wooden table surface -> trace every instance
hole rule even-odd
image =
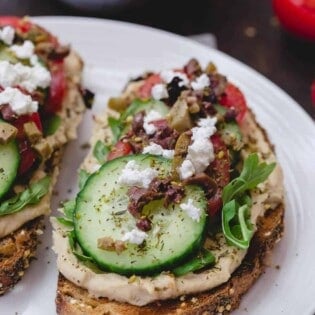
[[[272,12],[271,1],[242,0],[138,0],[137,6],[113,12],[85,12],[68,7],[57,0],[0,0],[0,11],[2,15],[72,15],[101,17],[132,22],[155,27],[183,35],[191,35],[201,33],[214,33],[218,41],[218,48],[224,52],[244,62],[264,75],[283,89],[301,105],[308,114],[315,118],[315,112],[311,102],[310,93],[310,86],[315,77],[315,43],[306,43],[292,38],[283,31],[274,17]]]

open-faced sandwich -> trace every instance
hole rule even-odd
[[[62,46],[54,36],[29,20],[13,17],[0,17],[0,295],[4,293],[16,283],[22,276],[35,252],[38,241],[38,235],[42,234],[42,221],[44,215],[49,213],[52,190],[58,173],[58,168],[64,144],[76,136],[76,128],[80,121],[85,107],[84,98],[84,91],[80,88],[81,75],[83,64],[80,58],[67,46]]]
[[[265,269],[265,258],[282,235],[284,207],[282,175],[271,145],[263,129],[258,125],[252,112],[248,109],[243,95],[239,89],[218,72],[212,62],[203,70],[196,60],[191,60],[181,69],[146,74],[130,82],[120,97],[110,99],[105,116],[96,117],[94,134],[91,140],[92,150],[85,160],[80,171],[80,191],[75,199],[63,204],[63,217],[53,219],[54,231],[54,249],[57,255],[59,274],[56,303],[58,314],[225,314],[238,307],[241,297]]]

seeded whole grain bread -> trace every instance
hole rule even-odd
[[[48,160],[44,164],[39,167],[40,170],[51,176],[51,186],[47,197],[49,203],[52,195],[53,188],[57,180],[63,149],[65,144],[76,137],[76,129],[82,118],[85,107],[80,88],[80,84],[83,67],[83,63],[81,59],[75,52],[71,51],[69,55],[65,59],[64,65],[67,83],[66,95],[64,97],[62,105],[62,111],[59,113],[62,118],[62,122],[55,135],[47,137],[53,152]],[[2,295],[14,286],[23,276],[31,261],[36,255],[36,248],[40,240],[39,237],[44,232],[43,225],[44,216],[39,216],[26,223],[8,235],[0,239],[0,295]]]
[[[106,298],[94,298],[88,295],[88,291],[76,285],[69,281],[59,272],[56,301],[57,313],[61,315],[160,315],[176,315],[180,314],[187,315],[217,315],[228,314],[233,310],[238,308],[242,297],[250,288],[264,271],[268,263],[271,252],[277,242],[281,239],[284,228],[284,201],[274,209],[270,209],[265,212],[264,216],[259,218],[257,224],[257,230],[252,240],[246,256],[239,267],[235,270],[230,279],[225,283],[211,290],[201,293],[170,300],[164,300],[149,304],[141,307],[129,304],[112,301]],[[271,148],[273,147],[269,140],[265,131],[257,122],[253,114],[249,112],[250,118],[255,122],[255,128],[262,130],[263,136]]]

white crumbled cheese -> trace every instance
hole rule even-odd
[[[202,90],[210,85],[210,81],[208,76],[207,74],[203,74],[197,78],[192,82],[191,83],[192,88],[195,90]]]
[[[124,168],[119,178],[118,177],[118,182],[120,185],[135,186],[146,188],[148,188],[153,179],[158,175],[158,172],[154,169],[150,168],[142,169],[141,171],[140,165],[139,165],[134,161],[129,161]]]
[[[146,134],[151,135],[155,133],[157,129],[156,128],[151,122],[162,118],[161,114],[158,112],[154,110],[151,110],[144,118],[143,127],[146,133]]]
[[[213,146],[209,138],[217,131],[215,125],[218,119],[214,118],[208,117],[199,120],[197,127],[192,128],[192,144],[188,146],[187,155],[184,161],[178,170],[180,175],[181,179],[185,179],[193,175],[204,171],[208,166],[214,159],[214,153]],[[185,161],[191,161],[189,163]]]
[[[171,150],[163,149],[162,146],[159,145],[155,143],[151,142],[148,146],[144,147],[142,154],[143,153],[148,153],[154,155],[160,155],[166,158],[171,159],[174,157],[174,150]]]
[[[124,241],[126,241],[133,244],[139,245],[143,243],[143,242],[147,237],[148,236],[147,233],[136,228],[128,232],[126,232],[123,236],[121,240]]]
[[[46,88],[50,85],[51,79],[51,75],[49,71],[45,68],[39,64],[38,64],[33,67],[26,66],[20,63],[12,64],[7,61],[0,61],[0,86],[5,87],[19,86],[25,88],[29,92],[33,92],[37,87]]]
[[[6,26],[1,30],[0,31],[0,40],[4,42],[4,43],[8,45],[12,45],[13,40],[15,35],[15,29],[10,26]]]
[[[187,202],[188,203],[182,203],[180,204],[180,208],[185,211],[190,218],[195,221],[199,222],[201,214],[201,210],[195,206],[194,207],[193,201],[190,197]]]
[[[163,81],[168,84],[169,83],[176,77],[180,78],[181,80],[178,85],[181,87],[184,86],[188,86],[190,82],[186,74],[182,73],[183,72],[178,72],[170,70],[165,70],[161,72],[160,75]]]
[[[18,115],[22,115],[30,113],[37,112],[38,108],[38,102],[32,100],[31,96],[23,94],[19,89],[10,87],[6,87],[1,93],[0,91],[0,105],[8,104],[14,112]]]
[[[185,159],[182,164],[179,168],[178,171],[181,179],[186,179],[190,177],[195,174],[195,170],[194,166],[190,160]]]
[[[151,92],[152,97],[156,100],[160,100],[166,98],[168,98],[168,92],[165,84],[157,84],[152,87]]]
[[[14,45],[9,48],[15,53],[15,54],[18,58],[25,59],[31,58],[33,56],[35,47],[32,41],[27,40],[25,41],[24,41],[22,45]]]

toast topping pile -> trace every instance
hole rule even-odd
[[[121,96],[109,100],[109,111],[107,119],[100,120],[96,135],[92,140],[93,149],[80,170],[80,191],[76,199],[65,203],[63,208],[64,216],[55,221],[55,249],[59,256],[58,263],[61,272],[71,281],[83,276],[93,278],[93,270],[102,275],[104,282],[111,275],[116,274],[120,280],[127,279],[126,287],[135,285],[128,283],[128,277],[137,276],[142,277],[138,284],[142,289],[158,275],[167,279],[164,293],[153,293],[139,303],[125,297],[118,298],[85,284],[80,284],[92,293],[137,304],[147,303],[156,299],[176,297],[183,292],[202,291],[226,281],[227,267],[229,275],[241,262],[253,236],[257,217],[262,214],[263,203],[268,196],[258,202],[253,194],[261,195],[269,189],[267,183],[264,190],[260,185],[267,180],[276,167],[271,149],[263,155],[255,144],[255,132],[250,135],[244,127],[250,119],[245,99],[241,91],[218,72],[211,62],[204,70],[196,60],[192,59],[183,68],[147,74],[130,82]],[[185,287],[186,277],[199,279],[199,284],[194,289]],[[78,272],[67,272],[70,262],[79,261]],[[60,235],[68,236],[62,240],[69,245],[59,245]]]

